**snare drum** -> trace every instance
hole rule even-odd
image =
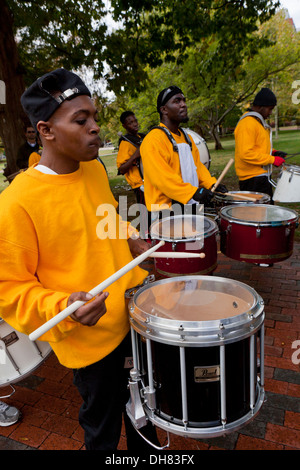
[[[262,298],[251,288],[240,282],[219,277],[201,276],[185,276],[157,281],[139,290],[131,300],[129,309],[132,333],[134,367],[131,374],[130,388],[131,398],[127,406],[127,412],[136,428],[144,427],[146,417],[153,423],[159,427],[173,433],[191,438],[214,437],[234,431],[251,420],[260,409],[264,398],[264,375],[263,371],[264,357],[264,311]],[[258,355],[260,356],[260,372],[257,367]]]
[[[165,241],[165,245],[158,249],[156,253],[163,252],[178,252],[205,253],[205,258],[183,258],[179,259],[171,258],[155,258],[155,269],[157,273],[164,277],[168,277],[181,275],[208,274],[212,273],[217,267],[217,245],[216,234],[218,231],[218,227],[215,221],[200,215],[180,215],[172,217],[166,217],[153,223],[150,228],[151,239],[156,243],[163,240]]]
[[[277,182],[275,192],[274,190],[273,200],[277,202],[286,203],[300,202],[300,167],[295,165],[283,165],[279,178]]]
[[[298,223],[298,215],[295,211],[277,206],[267,205],[241,205],[237,206],[230,206],[222,208],[220,212],[220,246],[222,253],[230,258],[251,263],[258,263],[258,264],[279,262],[288,258],[292,255],[293,251],[294,231]]]
[[[271,197],[264,193],[245,191],[229,191],[226,196],[223,196],[216,194],[214,198],[215,206],[217,212],[219,212],[222,207],[230,205],[251,204],[270,204]],[[238,195],[251,198],[255,200],[248,200],[248,201],[244,199],[238,198]]]
[[[7,324],[4,320],[0,318],[0,387],[15,383],[23,379],[29,375],[45,361],[47,357],[51,354],[52,350],[50,346],[47,342],[38,341],[34,342],[30,341],[27,335],[21,333],[15,330]]]
[[[198,134],[196,132],[189,129],[185,129],[185,130],[192,138],[199,152],[200,156],[200,160],[203,165],[208,169],[210,168],[211,160],[210,154],[206,143],[205,139],[203,138]]]

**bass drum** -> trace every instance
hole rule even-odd
[[[48,343],[40,341],[32,342],[28,337],[28,336],[15,330],[10,326],[0,317],[0,387],[12,384],[22,380],[29,375],[43,363],[52,352],[52,349]]]
[[[206,143],[205,139],[195,132],[187,128],[188,129],[184,129],[192,138],[195,144],[198,149],[200,156],[200,160],[208,170],[210,168],[211,160],[210,154]]]

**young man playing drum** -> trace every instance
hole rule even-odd
[[[62,365],[74,369],[74,381],[84,401],[79,417],[80,423],[85,431],[85,443],[88,450],[116,450],[120,437],[122,414],[127,398],[127,381],[128,369],[124,370],[125,357],[130,356],[129,323],[124,294],[127,289],[141,284],[148,273],[137,267],[112,284],[108,289],[92,299],[89,290],[113,274],[132,260],[132,254],[139,254],[149,247],[145,241],[128,239],[116,211],[117,204],[110,190],[105,169],[97,159],[100,144],[97,112],[88,89],[78,76],[64,69],[58,69],[41,77],[26,90],[22,97],[22,104],[42,142],[43,150],[40,162],[15,178],[12,184],[0,195],[0,316],[16,330],[29,334],[76,300],[87,302],[70,316],[42,336],[41,340],[49,342]],[[99,237],[97,226],[101,219],[96,211],[104,204],[110,207],[108,223],[115,235]],[[124,417],[126,426],[128,447],[141,450],[144,442],[127,422],[128,418]]]
[[[239,188],[243,191],[251,191],[265,193],[272,197],[273,193],[272,186],[270,182],[271,166],[279,167],[285,162],[284,158],[287,154],[281,151],[277,151],[272,148],[272,132],[271,128],[266,122],[277,103],[276,97],[270,89],[266,88],[262,88],[259,93],[255,96],[252,108],[242,116],[238,123],[234,133],[235,137],[235,165],[236,173],[239,179]]]
[[[199,152],[192,138],[179,127],[181,123],[188,122],[186,99],[181,89],[176,86],[170,86],[159,93],[157,100],[157,110],[160,115],[160,126],[152,129],[144,139],[140,149],[144,171],[144,184],[146,207],[152,215],[152,221],[156,219],[160,210],[170,208],[172,203],[189,204],[208,204],[213,196],[211,189],[216,180],[201,162]],[[227,192],[225,185],[219,185],[217,191]]]

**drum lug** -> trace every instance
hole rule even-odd
[[[260,238],[261,234],[261,230],[262,229],[258,228],[256,230],[256,238]]]
[[[132,369],[130,373],[131,377],[129,381],[129,386],[130,396],[129,400],[126,405],[126,410],[129,417],[134,426],[138,429],[144,427],[147,423],[147,419],[141,400],[139,386],[138,382],[139,378],[138,372],[136,369]]]
[[[176,242],[172,242],[172,250],[173,252],[176,251],[177,242],[176,244]]]
[[[219,333],[219,337],[222,341],[224,339],[224,335],[222,330],[226,329],[225,328],[223,323],[221,323],[219,324],[219,328],[221,331],[220,335]]]
[[[287,237],[290,235],[291,231],[291,230],[288,226],[285,231],[286,238]]]
[[[143,391],[145,393],[143,393],[145,400],[145,402],[150,410],[155,410],[156,408],[156,395],[155,391],[150,391],[150,389],[149,387],[145,387]]]

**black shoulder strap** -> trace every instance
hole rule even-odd
[[[140,133],[139,134],[135,136],[136,135],[126,134],[125,136],[121,136],[119,140],[119,146],[121,141],[128,141],[137,148],[140,146],[146,134]]]
[[[174,152],[178,153],[178,147],[176,142],[170,131],[166,127],[160,126],[155,126],[150,130],[157,129],[162,130],[167,136],[172,144]],[[188,143],[191,149],[192,149],[192,144],[190,139],[187,133],[181,128],[178,129],[183,133],[183,134],[187,143]]]

